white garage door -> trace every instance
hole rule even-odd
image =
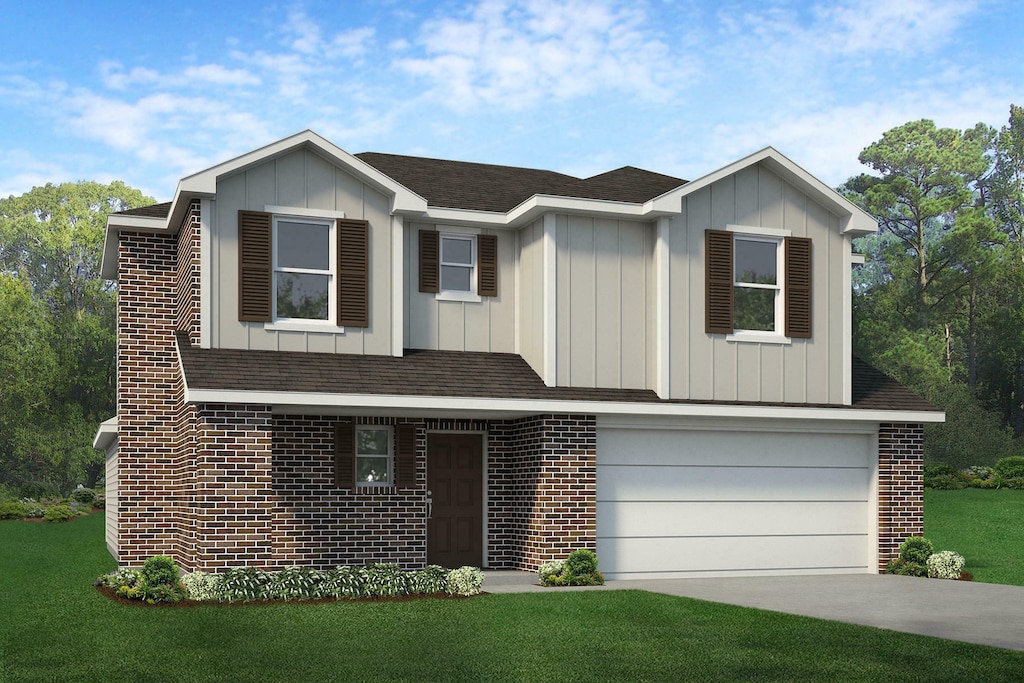
[[[733,575],[866,572],[873,570],[873,496],[872,435],[865,434],[779,433],[620,428],[599,428],[597,443],[597,548],[601,570],[612,579]]]

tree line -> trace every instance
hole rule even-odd
[[[912,121],[888,131],[861,152],[859,160],[873,172],[852,177],[837,190],[879,219],[880,232],[854,242],[867,261],[854,273],[854,352],[948,411],[946,423],[926,429],[926,459],[958,465],[987,464],[1020,451],[1019,438],[1024,432],[1024,108],[1011,104],[1008,123],[997,129],[981,123],[967,130],[937,127],[931,120]],[[115,412],[115,332],[116,286],[98,273],[107,214],[153,203],[152,199],[119,181],[105,185],[93,182],[50,184],[0,201],[0,485],[22,492],[62,492],[80,483],[92,488],[103,474],[103,455],[90,446],[96,427]]]

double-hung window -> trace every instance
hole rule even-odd
[[[274,240],[273,259],[274,320],[331,321],[335,319],[336,303],[335,224],[334,220],[320,220],[302,217],[275,216],[273,235]]]
[[[734,327],[736,331],[776,332],[780,330],[783,311],[781,294],[782,288],[781,240],[771,238],[736,235],[734,239]]]
[[[356,481],[359,486],[385,486],[392,485],[393,454],[392,449],[393,441],[391,427],[385,426],[358,426],[355,431],[355,471]]]
[[[463,294],[475,294],[477,252],[476,237],[472,235],[452,234],[440,234],[440,291]]]
[[[498,237],[493,234],[456,230],[444,231],[422,229],[418,232],[419,248],[419,292],[433,293],[438,300],[469,302],[480,302],[483,297],[498,297]]]

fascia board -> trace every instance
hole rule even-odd
[[[840,217],[841,221],[841,233],[856,236],[876,233],[878,228],[876,219],[841,195],[774,148],[769,146],[668,192],[647,202],[644,207],[650,211],[679,212],[683,198],[747,167],[760,163]]]
[[[675,417],[729,417],[775,419],[841,420],[857,422],[905,422],[909,423],[942,422],[946,418],[943,412],[866,410],[822,407],[767,406],[704,404],[574,401],[494,398],[408,396],[365,394],[334,394],[270,391],[186,389],[186,403],[245,403],[271,405],[276,409],[286,408],[313,411],[333,408],[377,410],[445,411],[453,414],[482,413],[519,414],[524,415],[543,413],[579,413],[597,415],[641,415]]]
[[[93,448],[101,450],[107,450],[112,443],[118,438],[118,422],[116,416],[101,423],[97,431],[93,441]]]

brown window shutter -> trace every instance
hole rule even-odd
[[[811,257],[812,247],[810,238],[786,237],[785,242],[785,327],[786,336],[794,338],[811,338]]]
[[[713,230],[706,230],[706,262],[705,266],[706,284],[706,332],[711,333],[728,334],[733,332],[733,234],[727,231]]]
[[[493,235],[481,234],[478,238],[478,295],[493,297],[497,296],[497,237]]]
[[[238,218],[239,289],[238,298],[238,320],[250,322],[270,322],[272,318],[272,217],[270,213],[239,210]]]
[[[355,429],[352,423],[336,423],[334,430],[334,483],[339,488],[354,488],[355,482]]]
[[[363,328],[368,327],[369,307],[368,293],[369,247],[368,243],[369,225],[366,220],[340,219],[337,222],[338,230],[337,247],[338,251],[337,304],[338,322],[339,326]]]
[[[397,488],[414,488],[416,484],[416,477],[415,466],[416,462],[415,453],[415,425],[401,424],[396,427],[395,471],[394,478]]]
[[[439,251],[439,232],[431,230],[419,230],[419,292],[434,293],[439,292],[439,274],[440,258]]]

